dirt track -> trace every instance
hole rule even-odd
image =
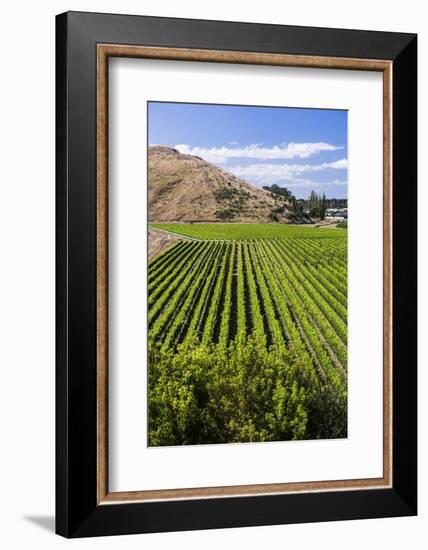
[[[176,242],[177,242],[178,238],[177,236],[167,233],[163,231],[156,231],[149,227],[148,238],[148,252],[149,260],[151,260],[157,256]]]

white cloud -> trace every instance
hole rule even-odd
[[[303,188],[301,187],[314,189],[319,187],[325,184],[321,184],[321,182],[317,182],[307,179],[301,179],[297,178],[299,179],[293,179],[287,180],[283,183],[287,184],[285,186],[291,189],[296,188]],[[275,183],[273,180],[270,184]],[[262,184],[265,185],[265,183]]]
[[[196,155],[210,162],[221,164],[227,163],[229,158],[250,158],[262,160],[288,159],[299,158],[307,158],[324,151],[333,151],[344,148],[323,142],[311,143],[290,143],[286,144],[281,144],[281,146],[263,147],[262,144],[253,144],[242,147],[214,147],[210,148],[196,147],[191,148],[189,145],[183,144],[175,145],[175,148],[184,154]]]
[[[329,167],[327,162],[327,167],[331,168],[340,169],[347,169],[348,167],[348,160],[345,158],[344,158],[331,163]]]
[[[316,164],[312,165],[306,164],[272,164],[266,163],[252,164],[245,166],[239,166],[230,167],[228,170],[240,178],[252,180],[273,180],[288,179],[292,180],[301,174],[322,171],[328,169],[347,169],[347,159],[340,159],[340,160],[328,163]]]
[[[337,185],[341,186],[343,185],[347,185],[347,181],[345,180],[337,180],[337,179],[327,183],[329,184],[327,185]]]

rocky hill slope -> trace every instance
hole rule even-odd
[[[256,222],[282,221],[285,214],[267,191],[256,188],[222,169],[196,156],[182,154],[173,148],[162,146],[150,146],[148,155],[149,179],[149,222]]]

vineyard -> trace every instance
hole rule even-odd
[[[181,240],[150,263],[148,276],[149,328],[149,445],[171,445],[347,437],[347,239],[345,230],[304,228],[269,225],[252,226],[251,239],[248,226],[218,225],[177,225],[171,230],[171,226],[158,226],[196,240]]]
[[[199,223],[195,224],[173,223],[168,224],[150,224],[151,227],[185,236],[199,240],[205,239],[224,240],[243,240],[266,239],[293,237],[299,237],[324,238],[328,236],[344,236],[344,230],[333,228],[323,228],[321,232],[317,228],[294,225],[290,225],[271,223],[258,224],[254,223],[247,224],[243,223]]]

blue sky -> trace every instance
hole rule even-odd
[[[258,187],[275,183],[289,188],[297,198],[307,198],[312,189],[319,193],[325,192],[328,198],[347,198],[347,112],[335,110],[234,106],[150,102],[148,107],[149,113],[149,144],[176,147],[180,152],[197,155]]]

